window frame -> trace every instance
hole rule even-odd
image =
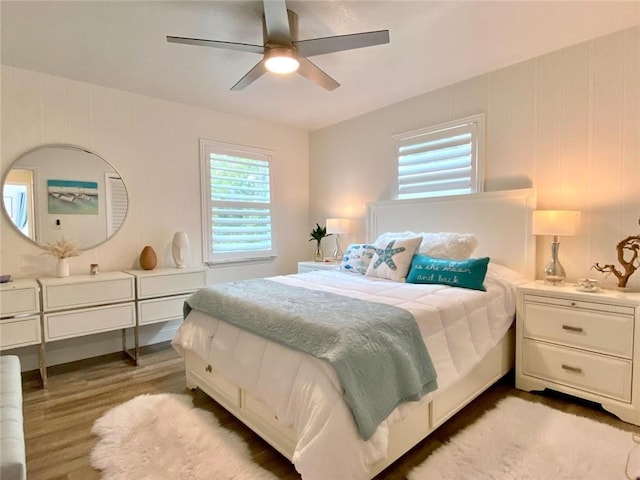
[[[483,192],[484,188],[485,156],[485,126],[486,120],[484,112],[466,117],[391,136],[395,143],[396,176],[394,199],[430,198],[457,195],[463,195]],[[463,128],[468,125],[472,136],[471,147],[471,183],[469,192],[459,193],[446,193],[448,190],[442,190],[411,195],[401,196],[400,191],[400,144],[414,138],[424,141],[447,130]]]
[[[202,228],[202,239],[203,261],[206,265],[226,264],[269,261],[277,257],[274,244],[273,179],[273,163],[274,151],[266,149],[204,139],[200,139],[201,198]],[[211,247],[213,242],[212,233],[213,220],[212,215],[211,182],[210,153],[224,153],[233,154],[239,157],[250,158],[258,157],[267,162],[269,173],[269,199],[268,206],[270,218],[271,238],[271,250],[265,250],[215,253]],[[263,202],[247,202],[250,204]]]

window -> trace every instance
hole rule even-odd
[[[128,198],[126,188],[122,179],[118,174],[108,171],[105,175],[105,182],[107,229],[107,234],[109,237],[115,234],[120,228],[125,219],[128,207]]]
[[[271,222],[270,168],[271,152],[254,148],[201,140],[201,150],[204,236],[203,240],[205,261],[210,263],[253,260],[258,258],[273,257]]]
[[[397,199],[476,193],[483,189],[484,146],[484,113],[463,119],[394,136],[397,147],[398,174]]]

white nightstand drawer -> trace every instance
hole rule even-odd
[[[525,339],[523,346],[523,374],[533,376],[553,382],[626,402],[631,402],[632,361],[595,354],[569,348],[565,348]]]
[[[49,278],[40,280],[43,291],[43,308],[45,312],[50,311],[61,310],[120,302],[132,301],[135,297],[134,282],[134,276],[118,272],[110,272],[94,276],[77,276],[57,279]]]
[[[39,289],[38,284],[34,281],[17,281],[6,284],[3,284],[0,289],[0,316],[7,317],[37,312],[40,310]]]
[[[588,301],[570,298],[544,296],[540,295],[536,295],[524,294],[524,302],[533,302],[566,307],[597,311],[605,313],[605,314],[614,313],[626,315],[634,315],[635,309],[634,307],[625,305],[618,305],[606,299],[602,302]]]
[[[45,340],[50,341],[76,337],[91,334],[135,326],[135,309],[134,302],[117,305],[83,309],[66,312],[44,314]]]
[[[193,292],[206,285],[206,270],[190,271],[182,271],[174,269],[169,271],[165,274],[161,272],[154,274],[146,275],[142,274],[137,277],[138,291],[138,299],[142,299]]]
[[[23,317],[16,319],[8,319],[0,321],[0,349],[5,349],[21,347],[40,343],[41,339],[40,326],[40,318],[38,314],[33,316]]]
[[[577,308],[553,306],[536,303],[529,303],[525,301],[524,337],[583,348],[602,353],[616,355],[631,359],[633,354],[633,333],[634,319],[632,315],[621,315]]]
[[[183,315],[183,309],[184,301],[191,295],[178,296],[158,299],[138,301],[138,318],[139,324],[149,324],[168,321],[178,319],[182,319]]]

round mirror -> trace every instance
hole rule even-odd
[[[79,147],[67,145],[45,145],[29,151],[15,160],[5,174],[3,181],[3,197],[4,213],[20,233],[40,246],[64,237],[72,240],[83,250],[94,248],[115,235],[124,222],[128,207],[128,197],[125,185],[117,171],[106,161],[94,153]]]

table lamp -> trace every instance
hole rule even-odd
[[[534,235],[544,235],[553,236],[553,241],[551,245],[551,258],[543,270],[545,275],[545,283],[555,285],[561,284],[564,280],[566,276],[565,271],[558,259],[559,245],[559,236],[571,236],[575,235],[580,215],[580,211],[556,210],[541,210],[533,212],[532,231]]]
[[[335,249],[332,255],[332,259],[337,262],[342,260],[343,254],[340,243],[340,234],[344,234],[349,232],[349,220],[341,218],[326,219],[326,232],[335,235],[335,240],[336,244]]]

